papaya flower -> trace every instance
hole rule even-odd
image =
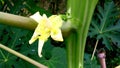
[[[38,39],[39,40],[38,43],[38,53],[39,57],[42,57],[41,51],[42,53],[42,48],[44,44],[51,35],[51,37],[52,39],[58,41],[63,41],[62,32],[61,34],[61,29],[60,29],[62,25],[63,22],[60,16],[58,15],[53,15],[48,18],[44,13],[42,17],[39,12],[37,12],[33,15],[29,17],[33,19],[38,23],[37,27],[36,27],[34,32],[33,35],[29,41],[29,44],[31,44],[37,40]]]

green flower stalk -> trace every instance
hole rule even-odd
[[[31,44],[36,40],[38,39],[39,40],[38,44],[39,42],[38,47],[38,54],[41,58],[42,57],[41,50],[42,52],[42,48],[43,46],[45,41],[47,41],[48,37],[51,36],[52,38],[53,39],[57,41],[63,41],[61,30],[60,28],[61,28],[63,22],[60,16],[56,15],[53,15],[48,18],[47,17],[44,13],[42,17],[39,13],[40,12],[36,12],[34,15],[30,16],[31,18],[35,20],[38,24],[38,25],[35,30],[33,35],[29,42]]]

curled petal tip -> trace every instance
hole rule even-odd
[[[32,43],[30,39],[29,44],[33,44]]]
[[[62,37],[60,41],[63,42],[64,41]]]
[[[42,53],[41,55],[42,52],[42,49],[44,44],[44,40],[39,39],[38,49],[38,53],[39,57],[42,57]]]
[[[31,40],[29,40],[29,44],[31,44],[38,38],[31,38]]]
[[[41,59],[42,55],[40,54],[38,54]]]

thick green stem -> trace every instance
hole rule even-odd
[[[69,58],[68,61],[68,68],[83,68],[84,66],[84,61],[83,63],[84,59],[84,53],[86,41],[87,36],[89,27],[90,26],[90,22],[94,11],[96,5],[98,1],[99,0],[77,0],[71,1],[73,0],[68,0],[68,10],[72,9],[71,10],[70,12],[71,18],[71,20],[70,18],[71,23],[75,28],[74,30],[77,32],[71,32],[72,36],[70,34],[70,38],[69,36],[68,39],[66,46],[67,44],[67,48],[68,58]]]
[[[77,44],[76,42],[77,40],[76,41],[77,37],[76,32],[72,32],[66,40],[67,45],[66,43],[67,47],[67,53],[68,59],[67,57],[68,61],[68,68],[76,68],[76,63],[75,58],[76,60],[76,55],[75,50],[76,52],[76,46],[73,46]]]
[[[25,56],[24,55],[17,52],[1,44],[0,43],[0,48],[1,48],[17,56],[21,58],[22,59],[23,59],[36,66],[39,68],[47,68],[47,67],[41,64],[30,58]]]

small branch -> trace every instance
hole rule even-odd
[[[34,30],[37,25],[37,23],[32,19],[28,17],[25,17],[11,14],[8,13],[0,12],[0,24],[3,24],[12,26],[26,29],[33,30]]]
[[[95,46],[94,50],[92,54],[91,60],[93,60],[94,55],[98,44],[99,40],[97,40]]]
[[[32,64],[38,67],[39,68],[47,68],[47,67],[32,59],[28,57],[26,57],[26,56],[15,51],[1,44],[0,43],[0,48],[1,48],[17,56],[26,61],[27,61]]]

